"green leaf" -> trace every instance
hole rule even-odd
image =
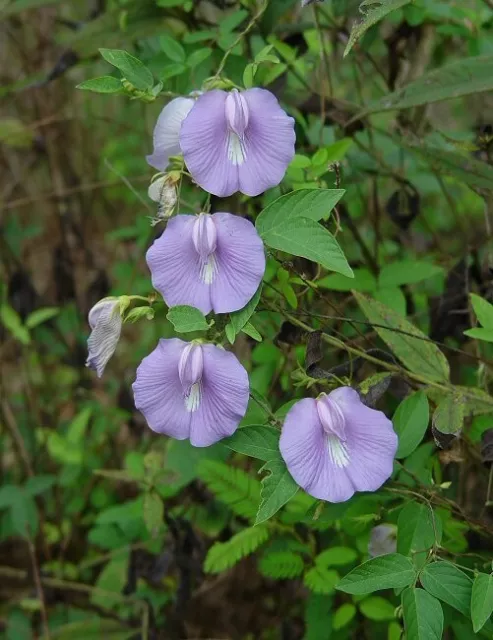
[[[11,506],[11,519],[14,530],[20,535],[24,536],[28,535],[31,536],[35,535],[38,529],[38,517],[36,504],[32,496],[20,489],[19,490],[18,497]]]
[[[306,600],[304,615],[305,629],[304,640],[329,640],[332,636],[333,608],[333,598],[329,595],[317,594],[312,592]],[[270,6],[275,3],[275,0],[269,3]],[[286,0],[281,0],[281,4],[285,4]]]
[[[391,12],[408,4],[412,0],[363,0],[360,6],[360,10],[364,16],[360,21],[354,24],[346,47],[343,55],[344,57],[350,52],[354,45],[362,36],[367,30],[381,20]]]
[[[21,495],[22,491],[19,486],[13,485],[5,485],[0,488],[0,509],[4,508],[9,507],[14,504],[17,500],[22,499]]]
[[[272,427],[260,425],[248,425],[237,430],[235,434],[223,440],[222,443],[232,450],[242,454],[266,461],[280,459],[279,443],[280,433],[278,429]]]
[[[56,480],[56,476],[46,474],[48,475],[38,475],[29,477],[26,482],[24,486],[24,490],[31,496],[36,496],[43,493],[49,489],[55,484]]]
[[[427,592],[451,606],[467,617],[470,613],[472,586],[472,582],[467,575],[454,565],[447,562],[439,561],[427,565],[420,575],[420,582]]]
[[[250,63],[245,66],[243,77],[243,83],[246,89],[252,88],[254,86],[254,82],[255,74],[257,70],[258,66],[256,63]]]
[[[465,335],[471,338],[488,342],[493,342],[493,330],[481,328],[472,328],[464,331],[464,335]]]
[[[230,314],[230,322],[235,333],[238,334],[249,320],[253,314],[260,300],[262,289],[262,283],[261,283],[251,300],[241,309]]]
[[[304,585],[314,593],[327,595],[333,593],[340,578],[339,574],[334,570],[330,570],[318,565],[313,567],[306,572],[304,576]]]
[[[125,551],[124,553],[120,553],[110,560],[104,567],[98,577],[95,585],[97,588],[90,592],[90,601],[92,604],[106,609],[110,609],[116,605],[121,603],[124,598],[121,593],[122,589],[122,585],[126,584],[127,580],[130,555],[129,551]]]
[[[86,433],[90,418],[92,414],[92,407],[86,407],[76,415],[69,425],[67,429],[66,439],[69,444],[74,445],[81,445]]]
[[[443,631],[444,619],[442,607],[439,601],[434,597],[421,588],[411,588],[411,587],[402,592],[402,600],[403,614],[407,640],[441,640],[443,636]]]
[[[251,519],[255,518],[260,500],[260,482],[243,471],[220,462],[204,460],[199,463],[198,472],[199,476],[207,486],[216,496],[221,501],[228,505],[233,512],[240,516]]]
[[[206,60],[212,55],[213,51],[210,47],[203,47],[192,52],[186,61],[187,66],[193,69],[202,63]]]
[[[262,557],[259,563],[259,570],[261,574],[267,577],[277,579],[285,579],[297,577],[303,572],[304,566],[303,558],[299,554],[289,551],[276,551],[268,553]]]
[[[200,331],[204,331],[212,327],[213,321],[208,322],[202,312],[198,309],[194,307],[185,305],[178,305],[169,309],[166,317],[173,325],[176,332],[181,333]]]
[[[406,284],[412,284],[417,283],[439,274],[443,274],[444,271],[442,267],[425,262],[411,260],[407,261],[406,260],[383,266],[378,279],[380,289],[381,288],[400,286]]]
[[[160,69],[159,74],[159,79],[164,82],[171,78],[185,73],[189,73],[189,69],[185,63],[171,63]]]
[[[76,86],[77,89],[90,91],[95,93],[108,94],[121,93],[123,90],[121,79],[111,76],[104,76],[86,80]]]
[[[37,326],[51,319],[59,314],[60,308],[53,308],[47,307],[45,308],[41,308],[34,311],[26,318],[25,325],[28,329],[32,329]]]
[[[493,55],[487,55],[464,59],[460,59],[435,70],[422,74],[419,78],[398,90],[372,103],[361,113],[355,117],[360,117],[365,114],[398,109],[403,109],[441,101],[462,96],[489,91],[493,89]]]
[[[376,278],[368,269],[362,268],[356,268],[353,273],[354,277],[350,278],[339,274],[330,274],[316,281],[316,286],[338,291],[349,291],[353,290],[365,292],[371,292],[375,291],[377,284]]]
[[[342,189],[301,189],[289,193],[278,198],[270,204],[261,212],[256,221],[256,228],[261,236],[268,235],[282,228],[287,221],[296,218],[308,218],[315,222],[327,218],[346,191]]]
[[[349,547],[342,547],[334,546],[327,549],[316,556],[315,560],[315,564],[327,567],[332,566],[340,566],[352,563],[357,557],[357,552],[353,549]]]
[[[246,334],[258,342],[262,342],[262,337],[261,335],[255,327],[249,322],[248,322],[242,327],[242,332]]]
[[[260,471],[265,471],[269,472],[267,476],[262,479],[261,500],[256,517],[255,524],[263,522],[270,518],[296,494],[299,488],[287,469],[286,465],[282,459],[274,459],[266,462]]]
[[[400,404],[394,414],[392,421],[394,429],[398,436],[399,441],[396,458],[404,458],[411,454],[421,442],[426,432],[429,421],[429,406],[426,394],[422,391],[417,391],[404,399]]]
[[[436,408],[433,415],[432,421],[434,428],[442,433],[451,434],[458,434],[461,430],[463,426],[465,411],[465,407],[464,400],[460,394],[452,393],[444,397],[440,402]]]
[[[450,374],[448,361],[440,349],[412,324],[387,307],[369,297],[355,291],[353,295],[370,322],[374,325],[376,331],[383,341],[391,348],[394,353],[410,371],[421,374],[433,381],[447,382]],[[377,325],[390,328],[383,328]]]
[[[2,304],[0,307],[0,320],[5,327],[12,335],[15,338],[24,345],[28,345],[30,342],[30,336],[28,330],[23,326],[21,318],[14,309],[7,304]]]
[[[333,621],[333,629],[336,631],[342,628],[351,622],[354,617],[356,613],[356,607],[351,603],[346,603],[342,605],[335,611]]]
[[[360,610],[365,617],[371,620],[378,621],[386,621],[395,619],[395,607],[387,600],[379,596],[372,596],[359,603]]]
[[[267,540],[270,534],[268,529],[265,525],[261,525],[244,529],[235,535],[226,542],[216,542],[209,550],[205,559],[204,566],[205,573],[220,573],[228,569],[236,564],[243,558],[251,554]]]
[[[165,54],[168,58],[174,62],[185,62],[186,58],[186,54],[184,49],[181,44],[169,35],[164,33],[163,35],[159,36],[159,44],[161,49]]]
[[[123,50],[113,49],[107,49],[101,48],[99,51],[103,58],[109,63],[120,70],[125,79],[131,83],[136,89],[145,91],[146,90],[152,89],[154,82],[152,73],[149,70],[140,60]]]
[[[481,297],[475,294],[471,293],[470,297],[473,308],[478,320],[482,326],[487,329],[493,330],[493,305]]]
[[[472,589],[471,604],[471,615],[474,631],[477,634],[487,621],[493,612],[493,574],[488,575],[483,573],[478,573],[475,578]]]
[[[337,586],[337,589],[354,595],[360,595],[383,589],[408,587],[415,578],[415,571],[412,563],[410,559],[398,553],[384,555],[371,559],[355,568],[342,579]]]
[[[163,524],[164,516],[164,505],[163,501],[158,493],[152,490],[144,494],[143,509],[143,517],[147,529],[152,536],[156,536],[159,532]]]
[[[403,555],[412,556],[415,561],[419,557],[420,565],[426,558],[426,550],[430,549],[434,546],[440,544],[442,535],[442,526],[440,518],[435,514],[429,505],[418,502],[409,502],[404,506],[399,515],[397,533],[397,551]]]

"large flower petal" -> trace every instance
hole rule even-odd
[[[212,310],[210,287],[204,283],[201,277],[201,259],[194,246],[192,236],[192,230],[197,216],[185,215],[179,215],[170,219],[164,232],[151,246],[146,255],[146,259],[151,272],[153,285],[162,295],[168,306],[183,305],[189,305],[198,308],[205,314]]]
[[[148,163],[153,167],[160,171],[164,171],[168,164],[170,156],[182,154],[179,141],[180,130],[184,119],[188,114],[194,105],[194,100],[191,98],[178,97],[169,102],[163,109],[158,118],[153,135],[153,140],[154,148],[152,154],[146,157]]]
[[[308,493],[314,497],[332,502],[340,502],[348,500],[354,493],[355,489],[344,468],[338,467],[332,463],[329,453],[327,442],[327,437],[320,422],[315,399],[305,399],[295,403],[286,416],[280,439],[280,451],[290,473],[297,483]]]
[[[393,460],[397,449],[398,441],[391,422],[382,412],[369,408],[362,403],[357,392],[349,387],[342,387],[333,391],[330,396],[338,405],[344,414],[346,425],[347,448],[349,453],[349,463],[344,469],[357,491],[376,491],[391,476],[393,469]]]
[[[221,212],[213,215],[217,233],[217,244],[215,254],[217,266],[217,273],[211,285],[211,295],[212,305],[215,313],[223,313],[235,311],[244,307],[252,297],[260,284],[265,271],[265,255],[263,243],[254,226],[251,222],[238,216]]]
[[[156,349],[143,359],[137,370],[136,380],[133,384],[135,406],[143,413],[150,428],[155,432],[173,437],[180,440],[188,438],[190,434],[191,413],[185,409],[183,390],[179,377],[178,370],[180,357],[187,343],[178,339],[161,339]]]
[[[220,197],[226,197],[238,191],[239,187],[238,168],[228,158],[228,140],[229,136],[225,113],[226,92],[219,90],[214,90],[200,95],[191,110],[183,122],[180,133],[180,144],[187,167],[196,183],[208,192]]]
[[[249,122],[246,134],[245,153],[245,162],[238,166],[240,192],[250,196],[255,196],[270,188],[278,185],[284,177],[286,170],[295,153],[295,142],[294,119],[286,114],[273,94],[265,89],[254,88],[241,93],[247,103],[249,111]]]
[[[203,351],[203,367],[202,390],[200,404],[197,410],[191,414],[190,443],[198,447],[208,446],[234,433],[239,423],[246,413],[249,397],[249,382],[247,373],[234,354],[210,344],[206,344],[201,346]]]

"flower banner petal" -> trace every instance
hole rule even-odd
[[[170,156],[182,154],[179,142],[180,131],[184,118],[188,115],[194,104],[194,100],[191,98],[178,97],[169,102],[163,109],[158,118],[153,135],[153,142],[154,146],[152,154],[146,157],[148,164],[160,171],[164,171],[168,164]]]

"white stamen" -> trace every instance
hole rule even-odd
[[[340,468],[346,467],[349,463],[350,459],[346,444],[340,440],[337,436],[333,435],[328,435],[327,440],[328,450],[331,462],[336,466]]]
[[[228,135],[228,159],[236,166],[241,166],[245,162],[246,156],[246,151],[244,143],[234,131],[230,131]]]
[[[201,399],[201,383],[197,382],[192,385],[189,392],[185,397],[185,407],[188,412],[192,412],[196,411],[199,407]]]
[[[203,264],[202,266],[200,275],[204,283],[208,285],[212,284],[215,278],[217,271],[217,262],[214,254],[212,252]]]

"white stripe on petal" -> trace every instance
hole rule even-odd
[[[235,132],[230,131],[228,135],[228,159],[236,166],[241,166],[245,162],[246,158],[246,153],[245,146],[243,142]]]
[[[212,284],[214,280],[217,273],[217,262],[214,253],[211,253],[206,260],[203,265],[201,269],[201,277],[204,283],[208,285]]]
[[[348,451],[345,443],[340,440],[337,436],[333,435],[328,435],[327,438],[328,449],[331,462],[338,468],[344,468],[349,464],[350,460]]]
[[[188,412],[195,412],[199,407],[201,399],[201,383],[197,382],[191,386],[189,393],[185,397],[185,407]]]

